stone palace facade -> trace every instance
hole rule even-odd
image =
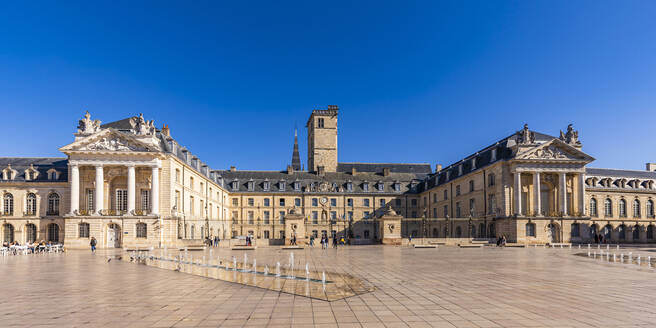
[[[474,239],[491,239],[503,235],[511,242],[532,244],[594,241],[595,234],[612,243],[646,243],[655,241],[654,200],[656,196],[656,164],[648,164],[645,171],[610,170],[586,167],[595,159],[583,152],[577,131],[570,126],[556,137],[529,130],[528,126],[449,166],[400,163],[339,163],[337,145],[338,107],[330,106],[324,110],[313,110],[307,122],[308,147],[307,170],[302,169],[296,136],[291,163],[285,170],[266,171],[214,170],[173,139],[168,125],[158,129],[141,115],[106,124],[91,119],[89,112],[80,120],[73,142],[60,148],[63,158],[0,158],[1,235],[4,242],[44,240],[63,243],[70,248],[88,247],[90,237],[96,237],[100,248],[177,247],[201,244],[205,236],[219,236],[224,244],[250,234],[258,245],[284,244],[293,234],[301,243],[311,236],[343,236],[353,244],[384,243],[397,244],[407,237],[440,239],[447,242],[463,242]]]

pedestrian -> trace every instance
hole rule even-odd
[[[310,247],[313,247],[314,245],[314,235],[311,235],[310,240],[310,244],[309,242]]]
[[[92,253],[93,254],[95,254],[97,242],[95,238],[96,237],[92,237],[90,241],[90,245]]]
[[[337,236],[335,235],[333,235],[333,241],[332,239],[333,244],[333,248],[337,248],[338,244],[337,246]]]

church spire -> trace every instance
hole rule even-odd
[[[299,152],[298,148],[298,144],[297,129],[295,129],[294,136],[294,142],[292,158],[292,166],[295,171],[301,171],[301,165]]]

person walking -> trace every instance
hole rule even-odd
[[[312,247],[314,246],[314,235],[311,235],[310,240],[309,246]]]
[[[333,244],[333,248],[337,248],[338,244],[337,237],[336,235],[333,235],[333,241],[332,239]]]
[[[95,254],[97,242],[98,241],[94,238],[96,237],[91,237],[90,244],[91,250],[93,255],[94,254]]]

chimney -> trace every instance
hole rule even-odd
[[[231,166],[230,168],[230,172],[236,172],[237,170],[235,166]]]
[[[435,171],[435,173],[440,172],[442,169],[442,165],[440,164],[436,164]]]
[[[287,168],[287,174],[292,175],[294,172],[294,166],[292,165],[288,165]]]
[[[652,171],[650,172],[656,171],[656,163],[646,163],[646,170],[648,171]]]
[[[383,176],[387,177],[388,176],[390,175],[390,168],[386,167],[384,168],[383,169]]]
[[[352,167],[351,173],[354,177],[357,173],[357,169],[354,167]]]
[[[170,137],[170,130],[168,125],[166,124],[164,124],[161,130],[161,133],[166,136],[169,137]]]
[[[325,176],[325,167],[323,166],[317,166],[318,171],[318,175],[321,176]]]

